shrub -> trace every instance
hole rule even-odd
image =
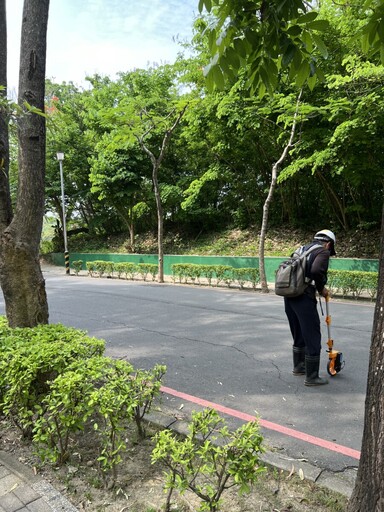
[[[77,276],[82,269],[83,267],[83,260],[77,260],[72,262],[72,267],[74,271],[76,276]]]
[[[140,274],[143,280],[146,281],[149,273],[152,277],[153,282],[154,281],[158,271],[158,266],[157,264],[139,263],[137,266],[137,270]]]
[[[88,273],[92,278],[96,271],[96,267],[95,262],[86,262],[86,268],[88,272]]]
[[[362,295],[363,291],[367,292],[372,299],[376,296],[377,290],[378,272],[350,271],[329,269],[328,274],[328,281],[327,285],[333,294],[341,293],[343,297],[350,296],[357,298]]]
[[[100,278],[101,277],[102,277],[106,271],[108,262],[101,260],[96,260],[92,263],[94,263],[95,273],[96,271]]]
[[[116,272],[119,279],[125,274],[125,263],[123,262],[118,262],[120,263],[115,263],[114,268],[114,269]]]
[[[132,365],[126,361],[116,360],[105,357],[93,357],[86,361],[77,361],[53,381],[49,392],[42,402],[43,413],[35,423],[33,440],[37,446],[38,453],[43,460],[48,459],[56,463],[62,464],[68,460],[73,445],[76,441],[75,434],[85,429],[87,422],[92,425],[94,441],[99,450],[98,464],[105,485],[113,486],[117,477],[117,466],[121,462],[123,453],[126,447],[126,428],[129,421],[135,420],[140,437],[145,437],[142,422],[143,416],[149,412],[153,399],[159,392],[162,377],[167,369],[163,366],[156,366],[153,370],[147,371],[141,370],[135,371]]]
[[[30,436],[33,423],[44,411],[37,407],[49,392],[52,381],[74,362],[78,360],[85,360],[96,355],[102,355],[105,348],[104,341],[89,337],[82,331],[54,324],[37,326],[33,329],[21,328],[9,330],[8,335],[3,341],[0,359],[0,396],[3,413],[8,416],[21,430],[24,436]]]
[[[247,423],[234,432],[230,432],[226,424],[216,411],[207,409],[202,412],[192,414],[192,420],[189,426],[189,433],[184,439],[180,439],[169,430],[163,430],[155,436],[156,446],[152,454],[152,462],[161,462],[166,468],[166,475],[165,488],[169,490],[165,510],[169,512],[171,503],[171,496],[174,489],[178,490],[181,494],[188,490],[196,494],[201,500],[200,511],[208,511],[215,512],[219,510],[222,492],[235,485],[239,486],[239,493],[249,492],[249,485],[257,480],[259,473],[266,470],[261,464],[259,456],[262,452],[262,439],[257,421]]]

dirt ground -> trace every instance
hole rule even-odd
[[[110,481],[103,481],[97,463],[98,452],[93,441],[92,431],[86,432],[74,440],[70,460],[64,465],[60,467],[47,463],[43,464],[36,455],[30,443],[23,440],[18,430],[3,418],[0,422],[0,449],[11,453],[21,462],[31,467],[35,473],[47,480],[81,511],[94,512],[163,512],[167,496],[163,489],[164,479],[163,474],[164,468],[157,464],[151,464],[151,454],[154,444],[152,437],[157,429],[153,426],[147,425],[147,437],[142,441],[138,442],[134,431],[127,430],[126,437],[127,449],[122,462],[118,467],[117,481],[113,488],[109,488]],[[347,500],[342,496],[321,488],[294,475],[275,469],[268,469],[259,479],[249,495],[239,496],[235,487],[224,492],[221,512],[308,512],[345,511]],[[181,496],[175,492],[172,498],[171,511],[176,512],[185,512],[198,511],[201,501],[188,491]]]

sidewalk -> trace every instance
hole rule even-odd
[[[4,451],[0,451],[0,512],[77,512],[77,509],[48,482],[33,474],[32,469],[20,463],[11,455]]]

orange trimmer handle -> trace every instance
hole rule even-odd
[[[327,327],[328,335],[328,339],[331,339],[331,331],[330,327],[331,323],[331,316],[329,312],[329,303],[330,297],[328,294],[325,298],[326,310],[326,316],[325,320]]]

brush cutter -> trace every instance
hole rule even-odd
[[[329,299],[328,295],[325,299],[326,307],[326,317],[325,321],[327,325],[328,337],[327,343],[328,347],[327,351],[329,358],[327,365],[327,370],[329,375],[334,376],[338,373],[344,368],[345,362],[343,358],[343,354],[333,348],[333,340],[331,334],[331,317],[329,311]]]

